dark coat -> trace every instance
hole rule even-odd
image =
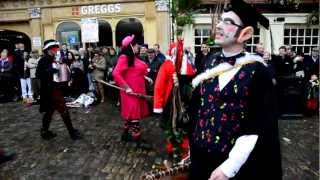
[[[53,78],[53,74],[58,71],[52,67],[52,64],[55,58],[46,54],[39,60],[39,61],[36,72],[36,76],[39,80],[40,78],[40,98],[41,96],[40,103],[40,112],[46,112],[50,110],[50,106],[52,103],[52,94],[54,86]]]
[[[24,78],[24,60],[23,56],[24,52],[23,50],[16,50],[14,54],[14,67],[13,67],[16,74],[19,78]]]
[[[318,57],[316,61],[313,60],[311,56],[305,56],[303,63],[304,64],[304,68],[306,76],[307,79],[309,80],[311,76],[311,75],[315,74],[319,76],[319,68],[320,62],[319,64],[319,59]]]

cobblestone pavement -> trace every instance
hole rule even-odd
[[[56,113],[50,129],[59,135],[53,141],[45,141],[40,138],[41,115],[38,112],[38,106],[27,107],[17,103],[12,103],[0,104],[0,147],[8,148],[15,151],[18,155],[16,160],[0,166],[0,180],[14,179],[29,180],[60,180],[64,179],[71,180],[101,179],[122,180],[138,180],[143,173],[151,169],[151,166],[157,156],[159,147],[161,143],[161,131],[158,127],[155,118],[151,117],[143,121],[143,134],[146,140],[154,144],[155,150],[149,151],[134,148],[129,144],[125,144],[120,141],[121,127],[121,121],[117,108],[107,102],[90,108],[91,109],[76,108],[70,110],[75,127],[80,129],[85,138],[78,141],[72,141],[69,137],[62,121]],[[301,120],[279,120],[282,148],[284,180],[314,180],[319,179],[318,166],[319,160],[319,122],[318,117],[314,117]]]

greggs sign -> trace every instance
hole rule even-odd
[[[119,13],[121,10],[121,5],[119,4],[104,4],[100,5],[96,5],[82,6],[80,8],[80,14],[83,15],[100,14],[104,14]]]

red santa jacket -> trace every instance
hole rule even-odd
[[[154,110],[152,110],[156,113],[162,113],[163,111],[163,109],[167,102],[170,95],[171,91],[173,87],[173,75],[175,71],[175,67],[172,61],[170,60],[166,60],[161,66],[158,73],[155,83],[154,94]]]

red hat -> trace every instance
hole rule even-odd
[[[122,47],[124,48],[128,46],[133,40],[135,36],[134,35],[133,33],[131,36],[126,36],[122,41]]]

